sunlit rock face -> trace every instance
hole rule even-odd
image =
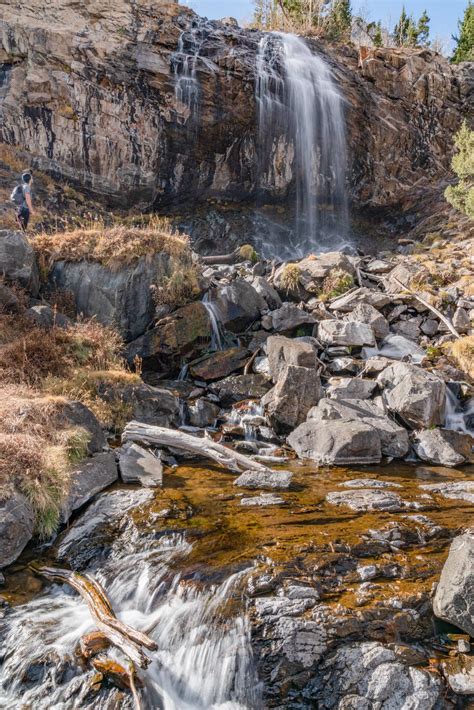
[[[296,187],[295,146],[283,137],[276,138],[268,165],[258,166],[258,113],[255,99],[258,49],[262,33],[200,18],[188,9],[171,2],[127,1],[80,4],[67,0],[46,5],[36,0],[26,6],[5,2],[0,30],[0,139],[33,156],[33,164],[86,189],[114,205],[153,204],[157,207],[217,197],[236,201],[253,200],[260,191],[263,201],[289,200]],[[387,206],[415,197],[447,172],[452,148],[451,136],[460,123],[470,90],[467,73],[429,50],[374,49],[361,61],[355,48],[331,48],[314,39],[309,41],[310,49],[326,61],[345,101],[349,193],[354,203]]]

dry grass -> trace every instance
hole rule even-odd
[[[297,290],[299,286],[300,272],[299,266],[296,264],[287,264],[284,268],[281,277],[281,285],[287,292]]]
[[[466,336],[459,339],[450,344],[450,355],[460,369],[474,379],[474,336]]]
[[[319,296],[320,300],[324,301],[341,296],[354,286],[354,281],[352,275],[341,269],[333,269],[324,280]]]

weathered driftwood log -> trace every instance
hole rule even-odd
[[[76,590],[88,605],[91,614],[97,624],[98,629],[109,641],[113,645],[117,647],[137,666],[145,668],[149,665],[150,659],[144,652],[142,647],[151,650],[157,650],[157,643],[145,634],[123,623],[117,619],[103,589],[99,583],[87,575],[82,575],[73,571],[47,567],[33,568],[40,575],[51,581],[66,584]]]
[[[99,656],[92,660],[92,666],[104,676],[108,677],[116,686],[124,690],[132,690],[134,682],[134,672],[116,661],[105,656]],[[143,685],[138,679],[137,685]]]
[[[109,640],[103,632],[97,630],[82,636],[80,640],[80,649],[83,656],[87,659],[107,649],[111,645]]]
[[[222,466],[237,474],[248,470],[267,472],[271,471],[266,466],[207,438],[201,438],[179,431],[157,426],[143,424],[135,420],[126,425],[122,435],[122,442],[139,441],[179,449],[204,457],[212,459]]]
[[[239,261],[243,261],[242,257],[240,253],[240,247],[228,254],[218,255],[205,256],[201,256],[200,259],[201,263],[206,264],[212,265],[217,264],[233,264]]]

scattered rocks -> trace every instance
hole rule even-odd
[[[318,337],[321,342],[331,346],[338,345],[353,347],[361,347],[365,345],[371,346],[375,346],[375,338],[374,333],[371,327],[365,323],[354,321],[330,320],[324,320],[319,323],[318,330]]]
[[[455,466],[464,464],[472,459],[472,447],[474,443],[474,439],[468,434],[464,434],[459,432],[443,429],[434,429],[430,430],[425,430],[415,433],[414,448],[417,455],[421,460],[431,463],[446,466]]]
[[[442,571],[433,601],[433,609],[436,616],[458,627],[471,636],[474,636],[474,528],[453,539],[448,557]]]
[[[292,477],[292,473],[288,471],[269,471],[268,472],[256,471],[245,471],[234,481],[234,485],[239,487],[253,489],[284,490],[290,488]]]
[[[26,497],[19,492],[15,492],[10,497],[4,500],[0,501],[0,538],[2,542],[0,546],[0,568],[5,567],[15,561],[31,539],[33,535],[35,521],[33,510]]]
[[[150,488],[161,487],[163,483],[163,465],[159,457],[135,443],[127,442],[119,453],[118,462],[119,469],[122,480],[126,483],[133,483],[137,482],[146,488]]]

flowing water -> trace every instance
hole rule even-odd
[[[216,304],[212,301],[208,292],[206,292],[202,298],[202,302],[208,313],[211,325],[211,341],[210,348],[213,350],[224,350],[224,341],[223,328],[221,323],[218,309]]]
[[[274,186],[284,188],[293,178],[296,192],[296,213],[294,233],[289,244],[263,245],[263,250],[284,251],[291,258],[301,257],[312,251],[327,248],[339,248],[348,240],[348,203],[346,187],[347,157],[343,100],[328,64],[319,56],[312,53],[303,39],[294,35],[281,33],[271,33],[263,36],[259,45],[256,69],[256,94],[258,117],[259,188],[262,193]]]
[[[451,389],[447,387],[446,405],[445,412],[445,428],[456,431],[469,434],[474,434],[474,397],[470,398],[467,402],[462,403]]]

